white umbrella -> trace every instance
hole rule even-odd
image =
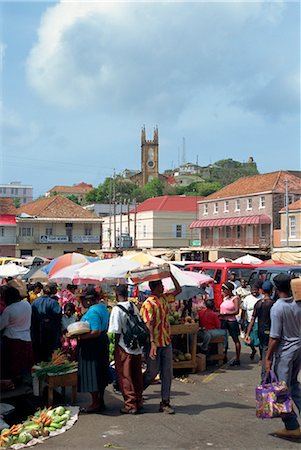
[[[100,260],[96,262],[87,265],[78,270],[76,275],[72,281],[76,284],[83,284],[99,282],[114,281],[125,281],[127,273],[131,270],[137,269],[140,265],[138,262],[132,261],[123,257],[118,257],[116,258]]]
[[[244,264],[261,264],[263,261],[260,259],[256,257],[249,254],[242,256],[234,260],[233,262]]]
[[[25,268],[14,263],[10,263],[5,265],[0,266],[0,278],[4,278],[13,277],[26,274],[29,270],[30,269]]]
[[[73,279],[77,277],[77,274],[80,269],[85,266],[91,264],[90,262],[84,262],[82,263],[76,264],[68,266],[56,272],[51,276],[48,279],[52,281],[61,284],[71,284],[73,283]]]

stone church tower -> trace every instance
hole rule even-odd
[[[143,127],[141,134],[141,164],[142,182],[142,186],[143,186],[154,178],[158,178],[159,176],[158,151],[159,147],[158,136],[158,130],[157,126],[154,130],[153,140],[147,140],[146,137],[145,127]]]

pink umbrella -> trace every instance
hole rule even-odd
[[[79,269],[89,264],[92,264],[88,261],[77,264],[76,264],[68,266],[56,272],[51,276],[50,275],[49,280],[53,281],[60,284],[77,284],[73,282],[77,275]]]
[[[50,277],[54,275],[57,271],[62,269],[71,265],[78,264],[93,260],[97,260],[99,258],[95,259],[75,252],[73,253],[68,253],[63,255],[59,257],[49,265],[50,271],[48,272],[48,276]]]

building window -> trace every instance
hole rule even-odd
[[[2,238],[5,234],[5,232],[4,227],[0,227],[0,235]]]
[[[290,216],[289,219],[289,237],[292,238],[296,238],[296,217],[294,216]]]
[[[46,226],[45,233],[47,236],[51,236],[53,235],[53,231],[52,227],[47,227]]]
[[[29,227],[21,227],[19,231],[19,236],[24,237],[31,237],[33,234],[33,228]]]
[[[92,234],[92,227],[90,226],[86,226],[84,230],[84,235],[87,236],[91,236]]]
[[[261,208],[265,208],[265,196],[260,196],[260,206],[259,207]]]
[[[236,199],[235,202],[235,211],[240,211],[240,199]]]
[[[216,203],[218,202],[214,203],[214,213],[218,213],[218,203]]]
[[[236,235],[238,239],[241,238],[241,227],[239,224],[236,229]]]
[[[228,239],[229,238],[231,237],[231,228],[229,226],[225,226],[227,227],[224,227],[224,237]]]
[[[26,195],[26,188],[23,188],[23,195]]]
[[[247,210],[252,210],[252,198],[248,198],[247,201]]]
[[[143,238],[146,238],[147,236],[147,225],[143,225]]]
[[[181,238],[182,236],[182,225],[176,225],[176,236],[177,238]]]
[[[210,230],[207,226],[205,229],[205,239],[209,239],[210,234]]]
[[[224,204],[224,212],[229,212],[229,201],[225,201]]]
[[[208,204],[204,204],[204,215],[208,214]]]

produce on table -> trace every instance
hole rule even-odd
[[[196,323],[195,322],[194,320],[191,316],[187,316],[182,318],[179,312],[177,311],[173,311],[175,312],[170,311],[169,318],[170,325],[178,325],[183,324],[187,325]]]
[[[57,406],[59,407],[39,410],[32,416],[28,417],[28,419],[22,423],[14,425],[8,429],[2,429],[0,437],[0,447],[9,447],[14,444],[26,444],[34,438],[43,437],[47,437],[51,431],[56,431],[66,425],[71,416],[71,411],[63,406]]]
[[[78,365],[77,362],[70,361],[68,358],[61,350],[58,349],[53,352],[52,358],[50,362],[41,362],[38,369],[36,370],[35,375],[40,379],[45,378],[47,374],[52,374],[65,373],[70,371],[76,369]]]
[[[189,361],[193,358],[192,357],[191,353],[188,353],[188,352],[184,354],[183,352],[177,349],[173,349],[173,361],[176,362]]]

